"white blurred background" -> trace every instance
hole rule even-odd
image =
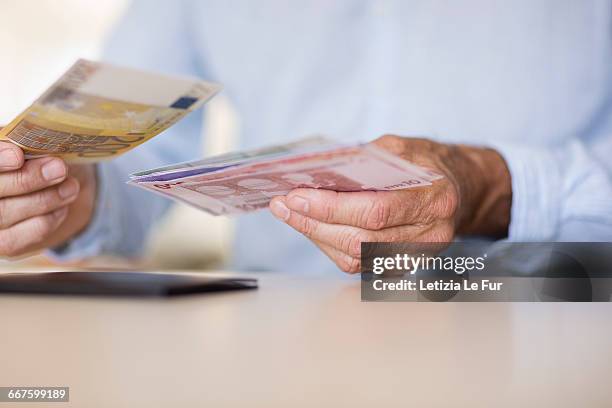
[[[69,66],[79,57],[97,59],[105,39],[127,5],[128,0],[0,0],[0,14],[2,18],[0,30],[0,125],[5,124],[25,108]],[[210,216],[183,205],[175,205],[151,236],[143,263],[145,267],[158,268],[198,268],[215,267],[226,257],[231,239],[231,225],[229,220]],[[228,101],[221,94],[208,104],[205,112],[208,134],[215,136],[208,138],[202,155],[216,154],[230,150],[235,146],[238,133],[238,120]],[[0,268],[6,269],[27,267],[32,264],[47,265],[51,262],[47,258],[38,256],[17,262],[0,262]],[[102,264],[108,260],[97,260]]]

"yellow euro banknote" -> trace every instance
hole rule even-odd
[[[195,79],[169,76],[80,59],[55,83],[29,107],[5,127],[0,130],[0,139],[9,140],[22,148],[28,158],[52,155],[61,157],[70,162],[96,162],[116,157],[147,141],[177,122],[190,112],[200,107],[221,89],[220,85]]]

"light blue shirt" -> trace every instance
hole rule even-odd
[[[461,1],[421,0],[320,0],[298,1],[270,0],[148,1],[135,0],[109,41],[105,59],[119,64],[174,74],[189,74],[221,83],[242,118],[242,149],[286,142],[304,135],[322,133],[346,140],[367,141],[386,133],[425,136],[441,142],[494,146],[502,153],[511,171],[513,194],[509,239],[514,241],[587,240],[612,241],[612,2],[604,0],[467,0]],[[66,247],[60,257],[69,258],[90,256],[102,253],[132,256],[139,253],[148,231],[172,202],[125,184],[130,172],[197,158],[202,115],[193,114],[157,138],[99,169],[100,181],[97,211],[89,228]],[[337,269],[308,240],[264,211],[239,217],[233,265],[236,269],[325,271]]]

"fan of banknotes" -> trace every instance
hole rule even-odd
[[[190,112],[200,107],[221,89],[220,85],[190,78],[175,77],[136,70],[80,59],[27,109],[0,131],[0,139],[9,140],[22,148],[28,158],[52,155],[61,157],[70,162],[96,162],[116,157],[145,142],[174,124]]]
[[[28,108],[0,131],[0,140],[7,140],[21,147],[28,158],[57,155],[70,162],[94,163],[116,157],[149,140],[204,104],[221,89],[220,85],[196,79],[167,76],[80,59]],[[317,136],[278,146],[227,154],[192,162],[176,164],[131,175],[129,183],[189,204],[215,215],[239,214],[265,208],[274,196],[283,195],[298,187],[319,188],[347,192],[371,190],[388,191],[429,185],[441,176],[404,160],[370,144],[341,144],[325,137]]]
[[[317,188],[346,192],[369,191],[387,191],[426,186],[443,176],[413,164],[370,144],[340,144],[320,135],[291,143],[257,150],[233,153],[196,161],[163,167],[133,174],[129,183],[191,205],[215,215],[240,214],[266,208],[273,197],[286,194],[293,189],[302,187]]]

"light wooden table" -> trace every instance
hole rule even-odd
[[[359,281],[339,275],[317,279],[287,274],[261,274],[259,290],[162,300],[0,296],[0,386],[70,386],[71,403],[36,403],[36,407],[263,407],[422,407],[433,406],[482,407],[505,406],[612,407],[612,303],[589,304],[421,303],[360,303]],[[6,406],[24,407],[28,404],[0,404],[0,408]]]

